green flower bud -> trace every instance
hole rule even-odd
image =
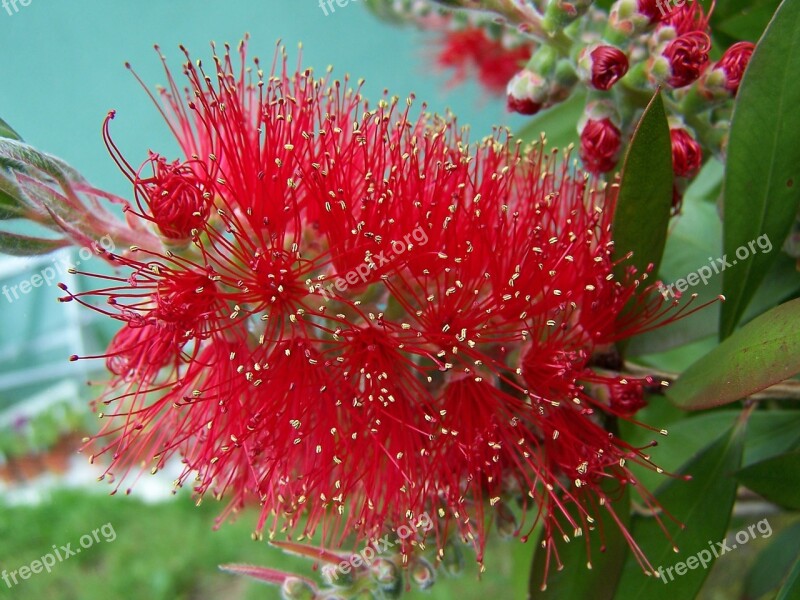
[[[314,600],[317,596],[317,590],[309,583],[302,579],[294,577],[287,577],[284,581],[281,590],[281,596],[283,600]]]
[[[411,569],[411,578],[413,582],[423,590],[429,589],[435,582],[435,570],[431,564],[425,559],[417,559],[417,560]]]

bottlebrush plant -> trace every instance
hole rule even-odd
[[[731,2],[701,2],[697,0],[620,0],[608,2],[550,0],[477,2],[473,0],[371,0],[367,5],[378,15],[388,20],[415,23],[426,31],[438,32],[442,39],[437,54],[437,64],[454,69],[457,81],[464,79],[469,67],[476,71],[478,80],[492,93],[506,92],[508,110],[526,115],[538,115],[521,136],[536,139],[560,113],[574,114],[575,128],[552,138],[560,144],[577,143],[585,170],[595,174],[613,173],[653,91],[662,88],[671,130],[675,185],[673,210],[679,212],[686,187],[709,159],[725,154],[733,102],[755,45],[750,41],[729,42],[727,34],[718,35],[713,48],[711,19],[717,14],[723,31],[734,10]]]
[[[125,115],[107,114],[102,140],[131,185],[130,200],[96,189],[62,161],[32,147],[0,120],[0,217],[9,224],[0,234],[0,250],[19,256],[90,243],[110,269],[79,271],[80,288],[60,284],[63,297],[120,324],[106,350],[69,360],[102,360],[109,374],[94,402],[102,428],[84,447],[116,492],[178,461],[184,466],[174,485],[227,503],[219,521],[248,506],[259,507],[253,537],[316,562],[318,578],[245,563],[221,567],[280,587],[283,598],[393,598],[485,562],[498,536],[534,545],[530,598],[689,598],[698,596],[732,519],[755,493],[775,506],[797,509],[800,373],[800,278],[789,255],[800,171],[800,147],[794,142],[800,86],[793,78],[800,56],[786,51],[800,41],[800,5],[785,1],[754,48],[734,44],[709,77],[740,77],[722,171],[721,222],[716,213],[717,187],[689,188],[684,214],[674,220],[675,177],[698,177],[702,150],[687,130],[670,126],[673,93],[649,89],[630,136],[623,136],[600,103],[590,103],[589,140],[578,151],[549,148],[544,136],[533,144],[500,127],[472,142],[452,117],[431,114],[412,97],[366,100],[357,85],[291,62],[280,45],[268,69],[249,55],[248,39],[235,48],[213,49],[210,62],[194,61],[185,48],[181,79],[164,62],[166,86],[151,94],[180,150],[178,156],[151,150],[147,156],[127,157],[114,141],[126,128]],[[584,56],[594,86],[610,93],[625,78],[620,49],[595,47]],[[798,593],[799,565],[769,581],[782,599]],[[760,502],[744,518],[763,538],[776,512]],[[532,3],[498,0],[480,6],[497,13],[536,13]],[[544,12],[578,17],[592,3],[551,2]],[[562,19],[542,29],[555,42],[568,40],[572,25]],[[62,235],[33,238],[13,228],[28,221]],[[450,57],[484,42],[471,32],[449,47]],[[542,74],[530,69],[511,86],[535,86]],[[625,149],[617,176],[599,176],[615,167],[610,147]],[[705,28],[705,13],[694,3],[687,18]],[[455,0],[446,4],[474,10],[480,3]],[[114,252],[91,242],[109,235]],[[521,94],[513,102],[539,102]]]

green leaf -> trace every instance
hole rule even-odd
[[[678,411],[668,403],[654,404],[637,414],[637,418],[657,429],[666,428],[670,433],[659,440],[658,446],[651,451],[652,462],[667,472],[675,472],[705,445],[706,439],[715,439],[731,428],[741,414],[739,410],[726,409],[686,414],[677,420],[668,418],[669,410]],[[777,409],[769,411],[756,411],[749,417],[742,465],[746,466],[792,450],[800,437],[800,410],[787,410]],[[643,447],[652,442],[653,434],[640,426],[623,424],[622,431],[625,441],[636,447]],[[633,464],[630,468],[639,481],[648,489],[656,489],[663,481],[663,475],[643,466]]]
[[[6,220],[16,218],[23,218],[32,207],[29,206],[26,196],[12,176],[7,175],[3,170],[0,170],[0,220]]]
[[[794,221],[800,199],[800,146],[795,139],[800,127],[800,80],[795,76],[800,70],[800,2],[784,0],[756,48],[740,86],[732,120],[724,186],[724,251],[732,266],[723,272],[723,293],[730,301],[721,308],[720,338],[724,339],[732,333],[787,236]],[[736,252],[762,236],[776,248],[770,253],[742,252],[738,258]]]
[[[736,40],[756,41],[761,35],[779,5],[779,0],[761,0],[757,2],[753,2],[751,6],[741,6],[741,0],[729,0],[726,4],[731,5],[731,11],[719,22],[712,25],[714,33],[724,32]],[[718,3],[715,13],[719,10],[723,3]]]
[[[14,140],[23,141],[20,135],[7,123],[0,117],[0,137],[14,139]]]
[[[42,152],[31,146],[19,141],[0,137],[0,166],[10,169],[25,172],[31,168],[44,173],[60,183],[65,184],[69,181],[84,181],[81,175],[73,168],[61,159]]]
[[[740,420],[729,432],[705,448],[681,469],[681,473],[691,475],[692,480],[672,479],[656,494],[660,504],[685,526],[672,535],[672,541],[666,539],[656,517],[635,515],[632,522],[632,535],[656,571],[656,576],[646,577],[633,557],[629,558],[618,587],[616,598],[623,600],[674,600],[678,598],[695,598],[710,570],[698,564],[678,577],[674,570],[675,565],[706,551],[702,556],[709,568],[714,557],[709,548],[709,540],[721,540],[725,535],[736,494],[737,482],[732,476],[741,464],[746,421]],[[675,552],[673,542],[680,552]],[[669,568],[673,569],[671,579]]]
[[[541,586],[545,580],[547,550],[538,543],[531,567],[528,600],[555,600],[561,598],[592,598],[596,600],[613,600],[616,583],[624,566],[628,546],[619,524],[607,509],[600,513],[600,522],[589,537],[589,552],[585,537],[573,537],[569,543],[556,536],[554,543],[564,568],[556,571],[555,566],[551,561],[544,591]],[[628,488],[614,503],[613,510],[624,527],[628,528],[630,509],[630,494]],[[572,531],[573,527],[562,514],[557,518],[565,531]],[[574,506],[569,509],[574,520],[580,522]],[[591,569],[586,568],[591,561]]]
[[[662,281],[667,288],[679,280],[707,265],[709,256],[718,256],[721,243],[721,226],[716,206],[687,193],[682,213],[671,225],[657,279]],[[661,352],[674,348],[682,349],[689,343],[709,337],[717,338],[717,322],[719,303],[715,303],[702,310],[650,332],[637,336],[631,341],[627,354],[632,357]],[[711,276],[706,285],[699,285],[691,289],[692,293],[698,293],[697,303],[709,302],[721,294],[721,276]]]
[[[761,551],[755,563],[750,569],[745,581],[745,598],[761,598],[770,592],[776,591],[791,569],[795,559],[800,553],[800,523],[796,523],[777,534],[768,547]]]
[[[69,245],[68,240],[50,239],[32,237],[4,232],[0,232],[0,254],[6,254],[14,256],[27,256],[45,254],[49,253]]]
[[[743,484],[755,492],[774,503],[790,509],[800,509],[800,450],[771,458],[749,466],[739,471],[738,478]]]
[[[15,200],[15,199],[7,194],[0,188],[0,220],[5,220],[23,217],[24,211]]]
[[[800,600],[800,557],[794,565],[784,585],[781,589],[776,599],[777,600]]]
[[[658,272],[666,241],[673,194],[673,176],[670,134],[660,90],[654,95],[636,128],[625,159],[613,225],[615,258],[619,260],[632,250],[633,254],[631,261],[625,261],[618,266],[617,275],[620,279],[624,277],[626,269],[632,264],[641,275],[652,264],[654,274]]]
[[[677,405],[685,409],[694,410],[713,407],[733,402],[788,378],[800,372],[800,299],[795,299],[771,310],[753,320],[692,366],[667,391],[667,396]]]
[[[583,113],[586,100],[586,93],[574,93],[569,99],[536,115],[528,124],[515,134],[518,138],[528,142],[538,142],[542,133],[545,134],[548,147],[555,147],[567,150],[570,144],[576,144],[580,141],[576,124]]]

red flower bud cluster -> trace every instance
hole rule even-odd
[[[754,44],[750,42],[739,42],[729,47],[718,62],[714,65],[713,69],[722,71],[725,77],[724,82],[725,87],[734,97],[737,93],[743,76],[755,48]]]
[[[697,80],[708,65],[711,42],[709,36],[702,32],[689,32],[669,42],[661,53],[669,62],[670,72],[666,82],[671,88],[680,88],[689,85]]]
[[[670,130],[672,149],[672,156],[673,168],[675,175],[679,177],[690,178],[697,174],[702,166],[703,158],[702,149],[700,145],[688,131],[682,128],[674,128]]]
[[[601,174],[612,170],[617,163],[622,143],[621,133],[618,127],[608,118],[589,119],[581,132],[580,156],[586,169],[593,174]]]
[[[583,72],[585,78],[592,87],[598,90],[607,91],[628,72],[629,65],[627,56],[618,48],[608,45],[598,45],[594,47],[589,47],[584,50],[579,61],[579,67]]]

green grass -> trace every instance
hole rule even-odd
[[[284,554],[263,542],[252,542],[250,535],[256,520],[255,512],[245,511],[235,522],[227,522],[216,532],[211,528],[221,507],[218,503],[207,503],[197,508],[189,497],[182,496],[164,504],[148,505],[131,498],[63,490],[38,506],[0,506],[0,569],[15,570],[52,551],[52,546],[71,544],[75,550],[81,536],[110,523],[117,538],[108,542],[100,533],[98,542],[54,566],[51,572],[36,574],[9,589],[0,578],[0,599],[95,600],[264,600],[280,597],[277,589],[220,572],[216,567],[223,563],[247,563],[292,571],[313,577],[310,562]],[[493,539],[487,554],[487,573],[478,582],[477,567],[470,563],[471,554],[467,552],[464,572],[460,577],[438,582],[429,592],[412,592],[402,597],[407,599],[464,600],[492,597],[507,599],[524,598],[528,568],[534,545]]]

